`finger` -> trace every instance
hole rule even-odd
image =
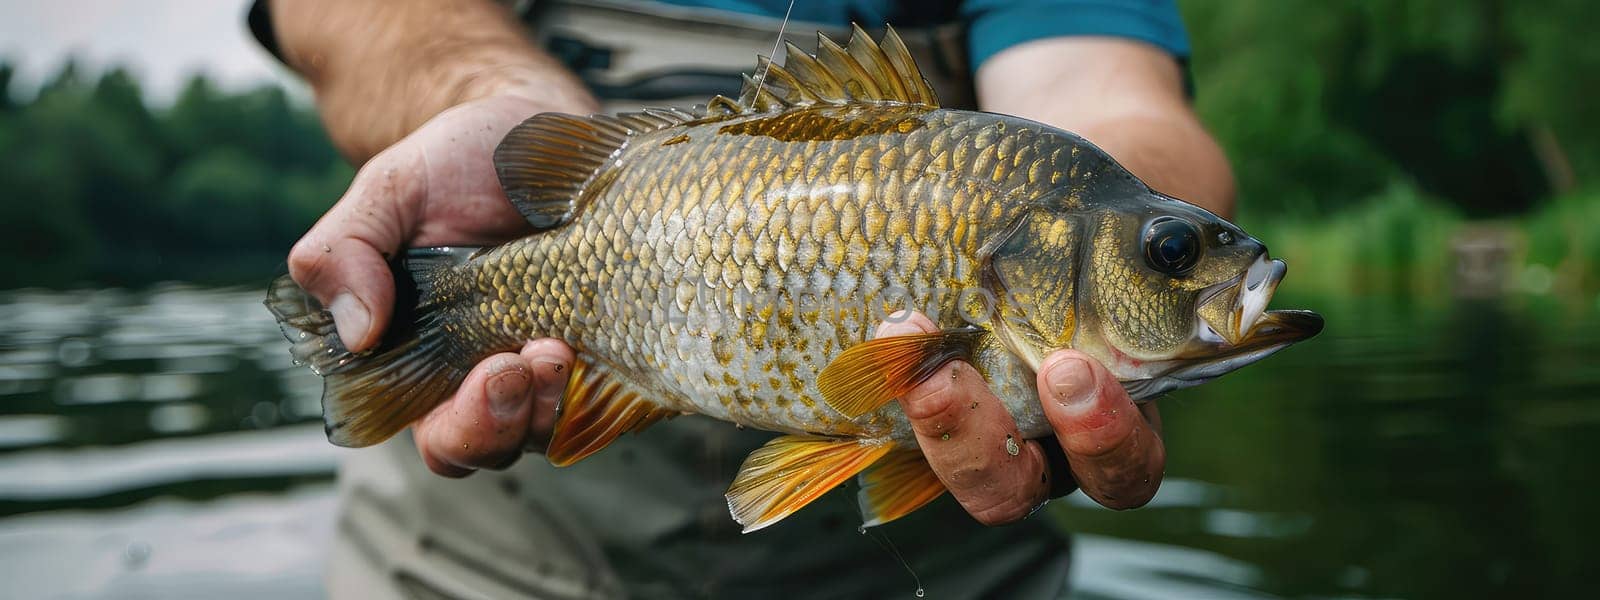
[[[484,360],[474,367],[454,396],[415,424],[414,435],[419,452],[431,470],[441,475],[459,477],[476,469],[506,467],[522,454],[522,448],[528,435],[534,404],[531,393],[534,367],[518,353],[501,353]]]
[[[410,153],[397,149],[381,154],[362,168],[346,193],[291,249],[288,260],[290,276],[331,311],[341,340],[348,350],[359,352],[375,345],[388,323],[394,300],[394,282],[386,258],[398,251],[407,233],[414,228],[414,216],[408,207],[422,193],[422,185],[407,167]]]
[[[546,338],[527,343],[520,353],[532,366],[532,389],[533,411],[529,427],[529,436],[524,446],[524,450],[543,452],[548,446],[557,416],[556,409],[565,391],[575,359],[574,353],[566,343],[553,338]]]
[[[1039,443],[1023,439],[1007,409],[989,390],[983,377],[969,363],[958,361],[945,366],[899,399],[928,463],[959,503],[977,520],[990,526],[1023,519],[1046,498],[1045,460]],[[938,330],[925,316],[914,314],[905,319],[893,319],[878,329],[877,337],[932,332]]]
[[[1165,467],[1165,449],[1160,437],[1112,374],[1096,361],[1080,352],[1067,350],[1053,353],[1041,364],[1037,380],[1045,415],[1052,425],[1080,488],[1100,504],[1115,509],[1135,508],[1148,503],[1158,489]]]

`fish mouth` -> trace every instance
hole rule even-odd
[[[1237,278],[1214,286],[1202,293],[1196,309],[1198,318],[1194,338],[1183,351],[1166,362],[1170,367],[1158,376],[1122,382],[1134,399],[1147,399],[1172,390],[1195,386],[1265,358],[1297,342],[1313,337],[1323,329],[1324,319],[1317,313],[1305,310],[1267,310],[1268,305],[1287,269],[1283,260],[1271,259],[1263,252],[1249,268]]]

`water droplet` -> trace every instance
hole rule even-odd
[[[130,570],[136,570],[142,568],[147,562],[152,551],[151,547],[147,542],[141,541],[135,541],[128,544],[125,548],[123,556],[123,563],[126,568]]]
[[[922,587],[918,587],[915,591],[915,597],[920,598],[925,597],[925,591]]]
[[[251,406],[250,419],[255,427],[260,428],[268,428],[272,427],[278,423],[280,419],[280,415],[276,404],[271,402],[261,401]]]
[[[76,338],[69,338],[61,341],[57,349],[59,362],[64,366],[71,367],[81,367],[87,365],[92,357],[92,349],[87,341]]]

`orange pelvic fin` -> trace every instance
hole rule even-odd
[[[847,417],[853,418],[873,411],[924,381],[945,364],[953,360],[969,360],[985,330],[971,326],[932,333],[877,338],[848,348],[827,365],[819,375],[817,382],[825,403]]]
[[[890,451],[891,444],[808,435],[786,435],[770,441],[747,457],[726,495],[733,518],[744,527],[743,531],[747,533],[769,526],[808,504],[869,466]]]
[[[932,470],[920,451],[913,449],[895,449],[858,476],[861,488],[857,495],[864,522],[863,527],[871,527],[883,524],[907,515],[937,498],[947,491],[943,483]]]
[[[607,446],[623,433],[639,431],[658,421],[679,414],[642,398],[638,393],[630,390],[606,368],[580,357],[575,363],[560,406],[551,441],[546,451],[548,460],[557,467],[568,466]]]

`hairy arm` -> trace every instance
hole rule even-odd
[[[530,41],[507,9],[487,0],[270,0],[269,7],[282,58],[312,85],[325,125],[336,146],[353,162],[361,164],[449,107],[492,96],[524,98],[536,109],[578,113],[593,112],[598,104],[575,76]]]
[[[1202,126],[1185,96],[1180,65],[1166,51],[1137,41],[1105,37],[1074,37],[1039,40],[1015,46],[992,57],[982,65],[977,75],[980,105],[986,110],[1021,116],[1076,132],[1104,149],[1154,189],[1199,205],[1225,217],[1231,216],[1235,194],[1234,179],[1222,150]]]

